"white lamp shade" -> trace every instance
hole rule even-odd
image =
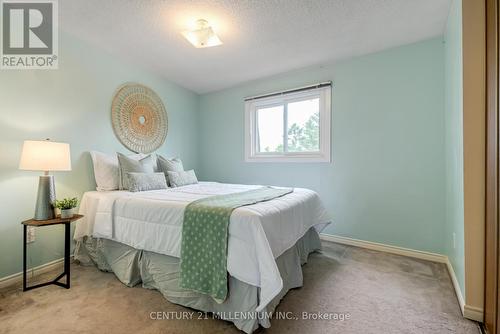
[[[19,169],[23,170],[44,171],[71,171],[70,145],[66,143],[52,142],[47,140],[45,141],[24,141],[21,157],[19,165]]]

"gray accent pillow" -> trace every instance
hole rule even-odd
[[[167,182],[170,183],[170,181],[168,178],[168,173],[169,171],[176,172],[180,172],[184,171],[182,160],[178,158],[168,159],[165,158],[160,155],[157,155],[157,162],[159,171],[163,172],[167,178]]]
[[[196,176],[194,170],[191,170],[187,171],[183,171],[177,172],[167,171],[170,184],[173,187],[177,187],[191,184],[195,184],[198,183],[197,177]]]
[[[167,189],[167,184],[166,179],[164,173],[158,172],[160,173],[145,173],[129,172],[127,174],[129,191],[134,192],[153,190],[163,189]]]
[[[138,173],[154,173],[153,162],[151,155],[149,155],[143,158],[138,160],[130,158],[121,153],[117,153],[119,165],[119,189],[124,190],[128,190],[128,180],[127,173],[135,172]]]

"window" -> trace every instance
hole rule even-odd
[[[271,94],[260,97],[246,99],[246,108],[245,125],[246,129],[245,148],[246,161],[251,162],[330,162],[330,128],[331,106],[331,83],[326,83],[311,87],[301,88],[286,92]]]

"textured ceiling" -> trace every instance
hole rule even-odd
[[[191,90],[202,93],[218,90],[252,80],[313,65],[319,65],[341,59],[364,54],[437,36],[443,33],[451,0],[204,0],[65,0],[59,2],[60,25],[63,30],[80,38],[145,67]],[[179,34],[200,17],[209,21],[225,44],[214,48],[196,49]]]

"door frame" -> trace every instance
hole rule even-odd
[[[498,334],[500,321],[498,309],[499,266],[499,172],[499,89],[499,0],[486,0],[486,111],[487,115],[486,134],[486,215],[485,242],[485,303],[484,307],[485,317],[485,325],[489,334]]]

